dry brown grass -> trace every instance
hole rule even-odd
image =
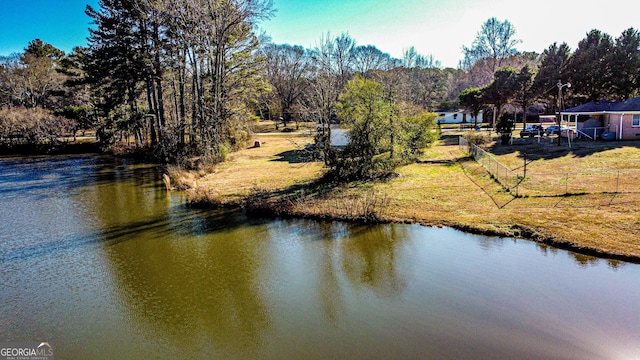
[[[203,201],[209,198],[215,198],[215,203],[238,203],[256,188],[272,192],[285,190],[297,185],[309,182],[323,175],[323,167],[321,163],[309,161],[310,154],[304,148],[311,138],[303,136],[283,136],[256,136],[255,140],[261,141],[261,146],[246,148],[230,155],[227,161],[212,168],[210,172],[198,179],[190,191],[191,196]],[[208,196],[201,196],[206,192]],[[251,144],[255,143],[252,139]]]
[[[245,149],[230,156],[229,161],[219,165],[209,174],[197,180],[191,195],[198,200],[207,199],[216,204],[238,204],[256,190],[270,194],[268,201],[275,206],[286,204],[286,214],[304,216],[346,218],[358,218],[359,208],[367,209],[367,204],[379,204],[372,207],[375,218],[388,221],[416,222],[428,225],[449,226],[482,233],[525,237],[569,247],[588,253],[596,253],[619,258],[640,260],[640,194],[637,190],[621,193],[602,192],[595,184],[612,179],[583,178],[574,180],[577,189],[586,188],[591,190],[570,196],[556,195],[515,197],[503,188],[476,162],[465,157],[452,138],[446,139],[426,152],[421,162],[399,168],[397,177],[384,181],[338,185],[319,185],[313,182],[322,176],[324,170],[321,162],[306,162],[302,149],[311,138],[305,137],[263,136],[263,147]],[[572,149],[554,147],[547,149],[526,145],[495,149],[498,159],[514,169],[522,165],[521,149],[529,153],[533,161],[528,166],[528,172],[542,176],[565,172],[578,173],[577,169],[598,173],[593,169],[637,170],[640,166],[640,143],[602,144],[600,148],[593,148],[594,144]],[[619,181],[632,189],[637,189],[638,180],[631,177]]]
[[[168,190],[184,190],[192,188],[196,186],[196,182],[198,177],[199,177],[197,172],[187,171],[181,167],[175,165],[167,166],[165,176],[163,176],[163,180]]]
[[[637,210],[640,206],[640,142],[597,142],[585,141],[576,143],[572,147],[552,145],[548,143],[519,145],[493,148],[498,160],[513,169],[523,165],[523,153],[527,153],[529,161],[526,179],[519,192],[529,197],[515,199],[505,207],[510,215],[506,219],[539,230],[547,237],[586,248],[601,250],[607,253],[636,257],[640,256],[640,217]]]

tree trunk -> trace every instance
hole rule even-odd
[[[496,116],[497,110],[496,112],[496,107],[494,104],[493,109],[492,120],[491,125],[491,129],[495,128],[496,120]]]
[[[156,115],[158,119],[159,133],[159,137],[162,138],[166,123],[165,118],[164,99],[163,82],[162,84],[163,74],[163,70],[160,55],[160,49],[159,28],[158,23],[154,21],[153,25],[154,59],[154,79],[156,84],[157,94],[157,111]]]
[[[162,139],[162,132],[160,120],[158,114],[159,114],[158,107],[156,88],[156,84],[153,78],[149,77],[148,82],[150,89],[149,93],[150,93],[151,100],[152,106],[149,108],[152,109],[151,113],[153,114],[156,140],[151,142],[155,144]]]
[[[186,116],[185,93],[185,74],[186,60],[184,55],[180,55],[180,67],[178,75],[179,99],[179,109],[180,143],[182,145],[184,145],[186,140],[185,127],[186,129]]]
[[[390,130],[391,128],[390,135],[390,159],[393,159],[394,157],[395,134],[394,123],[393,114],[391,114],[390,117]]]

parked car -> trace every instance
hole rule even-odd
[[[525,127],[525,129],[521,130],[520,135],[521,138],[524,138],[525,136],[534,137],[537,135],[542,135],[545,131],[544,127],[541,125],[530,125]]]
[[[560,133],[558,125],[550,125],[545,131],[546,134],[549,135],[557,135]],[[562,126],[562,131],[566,131],[569,130],[567,126]]]

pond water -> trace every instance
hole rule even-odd
[[[106,157],[81,157],[0,159],[0,342],[33,341],[50,342],[58,359],[133,359],[146,358],[179,359],[392,359],[640,359],[640,265],[588,257],[521,240],[471,235],[450,229],[405,225],[366,226],[339,222],[249,218],[238,212],[189,209],[180,193],[168,193],[162,188],[160,168]]]

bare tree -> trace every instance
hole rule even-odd
[[[347,34],[344,33],[333,39],[330,34],[322,37],[319,44],[312,52],[313,66],[313,72],[308,100],[310,111],[317,115],[321,131],[317,134],[316,143],[323,145],[324,162],[328,164],[332,161],[331,144],[331,124],[335,118],[335,106],[339,95],[352,74],[353,50],[356,42]]]
[[[311,58],[307,50],[300,46],[267,44],[263,49],[266,59],[267,78],[273,89],[273,91],[279,101],[281,113],[285,127],[292,120],[294,106],[298,104],[309,86],[309,78],[311,67]]]
[[[412,68],[416,67],[421,68],[440,68],[441,66],[440,62],[435,59],[432,54],[426,56],[418,53],[414,46],[412,46],[408,49],[404,50],[403,55],[402,62],[402,66],[408,68]]]
[[[459,66],[464,69],[469,69],[480,60],[486,59],[488,63],[488,69],[491,75],[499,68],[505,65],[504,60],[517,53],[515,46],[522,42],[515,38],[516,31],[514,26],[508,20],[500,21],[493,16],[484,23],[470,47],[463,46],[464,58]]]
[[[24,53],[5,57],[0,65],[0,86],[2,94],[3,103],[12,106],[21,106],[29,108],[43,107],[52,110],[59,106],[60,100],[55,94],[62,91],[65,78],[58,70],[60,66],[60,61],[65,53],[49,44],[42,42],[39,38],[30,42]]]
[[[393,65],[393,60],[389,54],[383,52],[371,44],[364,46],[358,46],[353,49],[353,58],[354,70],[364,75],[368,72],[374,70],[385,70],[390,69]]]

